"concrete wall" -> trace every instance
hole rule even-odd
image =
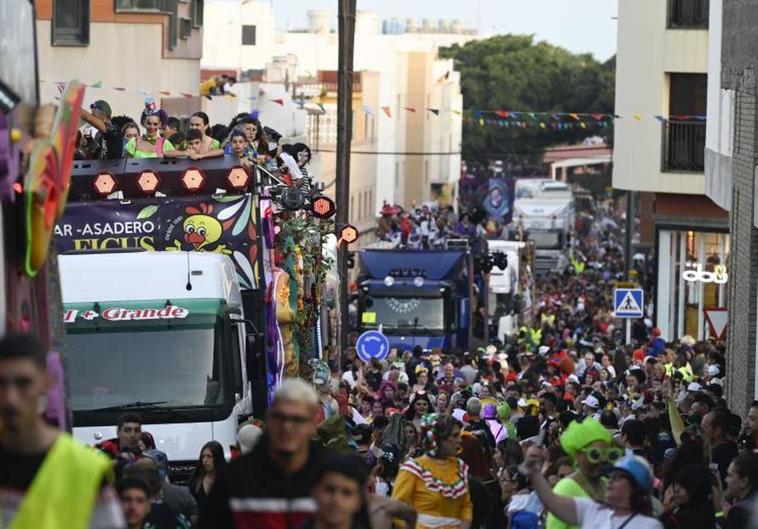
[[[200,79],[199,59],[168,59],[163,57],[162,24],[92,23],[90,27],[90,45],[85,47],[50,46],[50,20],[37,20],[37,34],[40,80],[40,94],[42,103],[52,102],[59,93],[55,82],[76,79],[87,84],[102,81],[103,88],[87,88],[85,95],[85,106],[97,99],[106,99],[110,104],[114,115],[125,114],[138,119],[144,107],[145,94],[153,95],[158,101],[162,96],[159,92],[165,90],[177,95],[182,92],[197,93]],[[116,91],[112,87],[123,87],[126,91]]]
[[[653,115],[667,115],[669,104],[667,73],[706,73],[708,65],[708,31],[691,29],[676,30],[666,29],[667,2],[660,0],[619,0],[618,41],[616,80],[616,113],[623,117],[615,122],[613,187],[620,189],[677,193],[703,194],[704,182],[702,173],[683,173],[661,172],[662,138],[662,125]],[[640,122],[631,117],[635,114],[641,114]]]

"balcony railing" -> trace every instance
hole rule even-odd
[[[663,121],[663,171],[704,172],[704,155],[706,132],[706,121]]]
[[[703,29],[708,28],[709,16],[709,0],[668,0],[668,22],[667,27],[671,29]]]

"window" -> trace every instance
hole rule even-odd
[[[178,43],[179,31],[178,4],[178,0],[164,0],[164,11],[170,14],[169,21],[169,34],[168,49],[171,50],[175,49]]]
[[[708,28],[709,16],[709,0],[668,0],[668,23],[667,27],[671,29],[703,29]]]
[[[193,0],[192,5],[192,17],[193,25],[196,29],[203,25],[204,11],[204,0]]]
[[[677,171],[700,172],[704,171],[704,156],[706,121],[707,75],[701,74],[669,73],[669,119],[664,122],[663,137],[664,146],[663,157],[663,171]]]
[[[249,45],[254,46],[256,43],[256,25],[242,25],[242,45]]]
[[[116,11],[159,11],[163,10],[164,0],[116,0]]]
[[[186,40],[190,38],[192,29],[192,20],[188,18],[181,18],[181,38]]]
[[[89,44],[89,34],[90,16],[89,14],[90,4],[89,0],[54,0],[53,8],[52,41],[52,45],[71,45],[73,46]]]

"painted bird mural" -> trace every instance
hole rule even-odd
[[[184,232],[183,237],[184,242],[192,247],[196,251],[207,251],[230,254],[232,253],[225,244],[221,244],[212,249],[207,247],[216,243],[221,239],[224,229],[221,222],[210,214],[213,212],[213,206],[202,203],[199,210],[193,207],[187,208],[187,213],[191,213],[183,222],[182,227]],[[174,243],[178,250],[182,248],[182,242],[177,239]]]

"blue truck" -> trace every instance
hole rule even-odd
[[[428,351],[435,347],[447,352],[465,350],[471,345],[473,326],[472,322],[474,291],[474,268],[471,252],[467,249],[426,250],[390,249],[369,249],[359,252],[358,303],[357,319],[359,331],[380,330],[388,337],[391,346],[403,351],[419,346]]]

